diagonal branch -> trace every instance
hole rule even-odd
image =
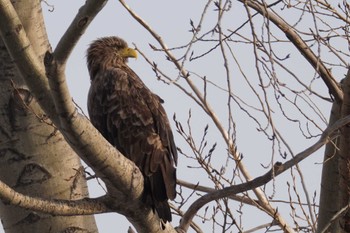
[[[70,25],[64,34],[61,38],[54,52],[56,58],[61,64],[65,64],[73,49],[91,22],[99,12],[100,12],[107,2],[107,0],[99,0],[97,1],[86,1],[85,5],[80,8],[78,13],[75,17]]]
[[[284,166],[280,163],[276,163],[270,171],[263,175],[245,183],[228,187],[220,190],[214,191],[203,196],[198,199],[193,203],[191,205],[185,214],[184,214],[182,219],[178,228],[182,232],[187,232],[187,231],[192,220],[200,208],[201,208],[206,204],[214,200],[216,200],[232,195],[250,190],[257,188],[267,183],[275,177],[279,173],[285,172]]]
[[[287,170],[291,168],[309,156],[336,137],[337,137],[337,131],[344,126],[350,123],[350,115],[343,118],[334,123],[333,125],[326,128],[318,141],[314,144],[298,154],[294,157],[288,161],[284,163],[277,162],[270,171],[263,175],[245,183],[237,185],[235,185],[215,191],[209,193],[196,200],[189,208],[183,217],[179,227],[180,232],[187,232],[190,224],[193,218],[200,208],[201,208],[206,204],[212,201],[227,197],[239,193],[254,189],[266,184],[273,179]]]
[[[177,179],[177,184],[195,191],[205,192],[206,193],[210,193],[216,191],[216,189],[204,186],[198,185],[200,184],[193,184],[183,180]],[[233,195],[229,195],[231,196],[226,196],[230,199],[243,203],[250,205],[254,205],[255,206],[258,202],[258,200],[252,200],[252,199],[248,197]]]
[[[313,67],[318,73],[328,88],[331,95],[333,95],[336,101],[342,102],[343,98],[343,93],[340,87],[330,71],[326,68],[324,64],[320,59],[320,58],[316,56],[310,48],[294,29],[286,22],[282,18],[276,14],[272,10],[268,10],[266,6],[256,1],[252,0],[239,0],[239,1],[260,13],[262,16],[267,18],[277,26],[280,30],[284,32],[286,36]]]

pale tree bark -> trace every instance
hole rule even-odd
[[[3,41],[0,41],[0,109],[1,113],[0,122],[0,179],[17,191],[30,196],[51,199],[61,199],[70,200],[81,199],[88,196],[85,175],[79,158],[67,143],[61,134],[51,122],[33,97],[16,67],[15,61],[12,60],[4,45]],[[97,232],[94,216],[77,216],[69,217],[49,215],[17,207],[0,202],[0,217],[6,233],[15,232]],[[40,1],[15,1],[14,6],[22,22],[23,28],[20,24],[18,30],[25,30],[33,48],[42,62],[45,53],[50,47],[46,33],[41,10]]]

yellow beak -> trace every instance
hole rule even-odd
[[[126,49],[122,49],[120,52],[120,55],[125,58],[130,58],[128,57],[135,58],[137,59],[137,55],[138,55],[136,50],[131,48],[124,48]]]

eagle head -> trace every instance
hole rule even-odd
[[[95,76],[98,71],[112,67],[119,67],[123,65],[127,62],[129,57],[137,58],[137,53],[135,49],[129,48],[127,43],[122,39],[118,37],[114,36],[109,36],[111,37],[106,37],[100,38],[92,42],[89,47],[87,51],[87,64],[91,79]]]

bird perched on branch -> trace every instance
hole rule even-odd
[[[137,54],[135,50],[128,47],[126,42],[120,38],[112,36],[98,39],[91,44],[87,52],[87,63],[91,81],[91,85],[88,97],[88,110],[91,122],[109,142],[113,145],[124,155],[138,166],[144,177],[144,201],[152,207],[163,221],[171,221],[171,214],[168,199],[174,199],[176,195],[176,176],[177,152],[169,122],[162,104],[163,100],[149,90],[133,70],[128,67],[127,62],[129,57],[136,58]]]

